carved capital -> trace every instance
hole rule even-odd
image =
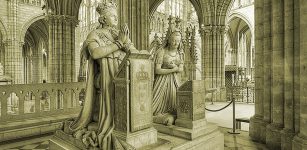
[[[219,32],[219,27],[217,26],[212,26],[212,31],[211,29],[212,33],[213,34],[217,34],[215,33]]]
[[[11,42],[12,44],[12,40],[11,39],[7,39],[3,41],[3,45],[6,46],[8,46]]]
[[[220,27],[220,33],[223,34],[228,32],[229,27],[230,26],[226,25],[227,26],[223,25],[221,26]]]
[[[200,33],[203,35],[211,35],[212,33],[212,26],[210,25],[206,25],[208,26],[201,26]]]
[[[71,24],[71,25],[76,26],[79,22],[75,16],[63,15],[57,15],[50,14],[46,15],[46,18],[45,18],[47,22],[52,23],[50,24],[57,22]]]

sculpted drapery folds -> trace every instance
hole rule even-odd
[[[98,147],[99,149],[108,150],[114,149],[114,147],[129,147],[130,145],[119,140],[114,136],[112,134],[114,127],[113,117],[114,111],[114,96],[115,98],[113,78],[118,71],[119,65],[129,49],[133,47],[134,48],[129,39],[129,31],[126,25],[122,27],[120,31],[116,29],[118,21],[117,16],[116,4],[111,2],[106,3],[100,3],[96,10],[100,15],[99,20],[100,26],[89,34],[84,42],[82,50],[82,54],[88,61],[88,70],[86,85],[86,91],[84,105],[77,119],[72,122],[66,122],[64,129],[65,132],[71,134],[76,138],[81,140],[88,147]]]
[[[169,125],[173,124],[176,116],[176,92],[180,84],[179,73],[183,71],[183,62],[184,56],[182,48],[182,36],[180,30],[175,28],[171,28],[166,39],[166,41],[162,47],[158,50],[155,56],[155,75],[153,91],[153,108],[154,122]]]

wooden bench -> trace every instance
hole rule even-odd
[[[241,122],[250,123],[250,119],[248,118],[237,118],[235,119],[236,129],[241,129]]]

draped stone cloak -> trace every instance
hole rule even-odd
[[[120,50],[112,53],[102,58],[94,60],[90,55],[87,47],[89,43],[94,42],[98,43],[99,46],[106,46],[114,42],[114,40],[117,36],[117,32],[113,33],[105,29],[96,30],[92,31],[94,36],[87,38],[83,45],[82,53],[88,60],[88,69],[86,85],[86,91],[84,104],[82,109],[77,119],[69,126],[70,130],[74,133],[83,129],[92,130],[94,129],[95,133],[87,139],[97,144],[99,148],[105,150],[118,149],[131,149],[130,145],[118,139],[114,136],[112,136],[112,132],[114,128],[113,116],[114,112],[114,85],[113,80],[115,75],[118,71],[119,64],[120,64],[122,59],[126,54]]]

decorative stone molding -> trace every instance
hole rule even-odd
[[[50,23],[54,23],[55,21],[60,22],[70,23],[74,26],[77,26],[79,22],[79,20],[77,20],[75,16],[63,15],[57,15],[50,14],[46,15],[46,21]]]
[[[203,36],[211,35],[212,27],[211,25],[207,26],[203,26],[203,24],[200,29],[200,33],[202,37]]]

